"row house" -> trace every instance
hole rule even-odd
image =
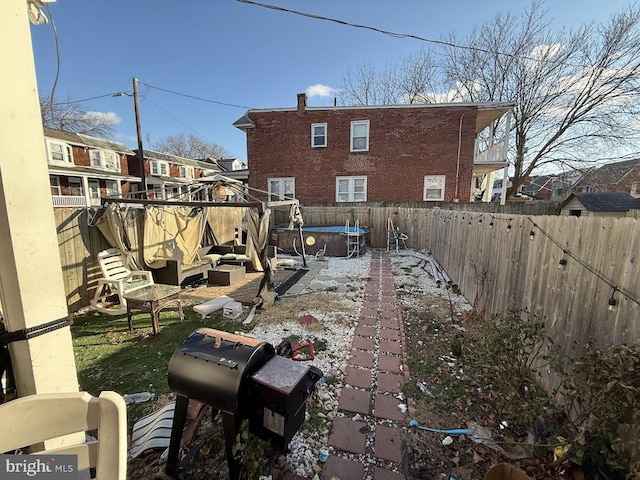
[[[129,193],[132,185],[140,185],[140,177],[129,173],[129,157],[135,153],[121,143],[76,133],[72,133],[44,127],[44,136],[51,191],[54,206],[74,207],[100,206],[102,197],[118,197]]]
[[[62,131],[45,127],[44,136],[53,205],[57,207],[99,207],[104,198],[144,198],[138,151],[129,149],[122,143],[81,134]],[[210,180],[218,173],[242,183],[247,183],[248,171],[238,159],[228,159],[224,163],[214,159],[196,160],[149,150],[143,150],[143,165],[147,190],[147,198],[159,200],[191,200],[196,201],[237,200],[240,194],[235,190],[220,187]],[[226,172],[225,166],[236,170]]]
[[[513,105],[504,103],[476,104],[468,103],[343,107],[307,107],[306,94],[298,94],[297,108],[251,109],[233,124],[246,133],[249,187],[269,192],[271,201],[297,197],[302,202],[470,202],[478,198],[478,188],[483,185],[486,191],[479,196],[490,200],[494,172],[507,167],[507,136],[498,137],[497,131],[508,132],[509,113]],[[502,129],[496,127],[503,116]]]
[[[198,180],[222,172],[217,164],[144,149],[143,156],[148,198],[159,200],[209,200],[208,192]],[[134,150],[134,157],[130,159],[130,172],[140,177],[138,150]],[[141,198],[139,184],[130,195],[134,198]]]

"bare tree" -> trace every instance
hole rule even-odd
[[[178,135],[169,135],[161,139],[153,144],[153,149],[157,151],[187,158],[196,159],[204,159],[210,157],[218,159],[230,157],[230,154],[220,145],[212,142],[208,142],[194,135],[176,134]]]
[[[541,2],[536,2],[518,19],[511,15],[499,15],[472,32],[465,42],[471,49],[446,48],[446,77],[450,85],[455,85],[461,94],[472,101],[515,101],[513,129],[515,140],[515,148],[511,161],[514,168],[513,182],[507,194],[513,195],[527,178],[537,169],[550,164],[573,167],[584,166],[585,158],[599,160],[619,148],[633,145],[639,138],[633,119],[638,112],[637,94],[640,87],[640,10],[633,8],[620,12],[603,24],[589,24],[573,31],[551,32]],[[451,43],[459,43],[452,36]]]
[[[57,102],[45,97],[40,97],[40,107],[43,126],[74,133],[80,133],[100,137],[107,137],[113,134],[115,126],[119,121],[118,117],[114,113],[108,112],[92,112],[84,110],[80,104],[69,99],[65,102]]]
[[[414,54],[409,54],[399,59],[398,63],[388,62],[379,73],[371,63],[361,65],[355,72],[349,70],[343,74],[340,99],[343,105],[385,105],[407,103],[422,103],[429,100],[425,94],[435,89],[434,79],[438,77],[433,73],[436,66],[430,50],[422,50]]]
[[[619,12],[603,23],[590,23],[573,30],[552,31],[542,1],[536,1],[520,15],[500,14],[476,28],[467,38],[459,39],[451,34],[441,57],[437,58],[428,51],[402,58],[398,66],[385,67],[397,73],[377,74],[373,66],[367,65],[354,74],[347,72],[343,77],[343,98],[346,104],[358,105],[450,101],[493,102],[516,102],[511,126],[514,139],[510,160],[515,172],[508,194],[513,195],[527,178],[535,171],[551,165],[567,168],[584,168],[587,163],[617,156],[640,140],[637,120],[640,107],[637,100],[640,87],[640,7],[634,6]],[[394,81],[391,96],[379,95],[382,84]]]

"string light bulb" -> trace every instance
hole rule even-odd
[[[511,223],[511,219],[510,218],[507,226],[507,232],[510,232],[512,227]]]
[[[564,270],[565,267],[567,263],[566,252],[567,254],[566,250],[563,250],[563,256],[560,260],[558,265],[558,269],[563,270]]]
[[[534,240],[535,236],[535,233],[533,229],[530,232],[529,236],[530,240]]]
[[[489,228],[493,228],[494,223],[493,221],[493,217],[489,224]]]
[[[614,286],[613,289],[611,297],[608,301],[608,310],[610,311],[614,311],[617,309],[617,305],[618,303],[614,296],[617,290],[618,290],[617,286]]]

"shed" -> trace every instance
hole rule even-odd
[[[563,203],[561,207],[561,215],[572,216],[597,216],[624,217],[629,210],[640,209],[640,199],[632,197],[630,194],[623,192],[592,192],[590,193],[575,193],[570,195]]]

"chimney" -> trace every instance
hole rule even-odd
[[[304,113],[306,107],[306,103],[307,97],[305,93],[301,93],[297,94],[297,110],[298,114],[300,114]]]

